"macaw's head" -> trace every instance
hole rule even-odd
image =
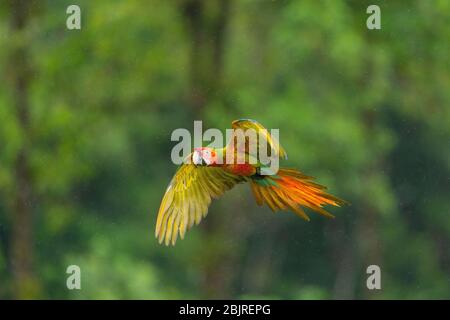
[[[211,148],[205,147],[201,147],[199,148],[195,148],[193,153],[192,154],[192,160],[193,164],[198,165],[212,165],[216,163],[217,163],[217,155],[215,150]]]

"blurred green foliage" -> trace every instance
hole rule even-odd
[[[269,299],[426,298],[450,298],[450,145],[450,2],[446,0],[418,1],[269,1],[259,0],[97,1],[77,0],[82,12],[82,30],[66,30],[66,9],[73,1],[29,1],[26,27],[19,33],[10,28],[12,12],[9,2],[0,4],[0,219],[0,297],[118,299],[265,298]],[[332,221],[314,215],[309,224],[290,213],[273,213],[257,206],[247,186],[239,186],[211,205],[209,216],[173,248],[158,245],[153,236],[156,215],[162,195],[176,169],[170,159],[170,133],[177,128],[193,129],[193,119],[204,120],[204,127],[228,128],[234,118],[254,118],[269,128],[280,128],[281,142],[290,154],[285,166],[295,166],[329,187],[330,192],[351,202],[351,206],[331,210],[337,217]],[[33,285],[22,295],[15,294],[15,264],[11,262],[15,208],[13,200],[18,192],[16,165],[19,151],[28,140],[32,205],[31,272]],[[31,118],[27,130],[20,126],[13,90],[18,66],[13,64],[12,56],[19,45],[28,52],[29,90],[25,92]],[[366,287],[366,268],[375,263],[382,269],[382,291],[369,291]],[[82,291],[66,289],[66,268],[73,263],[82,269]],[[376,3],[381,6],[382,30],[366,29],[366,6]]]

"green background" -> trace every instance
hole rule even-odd
[[[0,298],[129,299],[253,298],[284,299],[363,299],[450,298],[450,1],[259,1],[255,0],[93,1],[0,0]],[[171,132],[177,128],[193,129],[193,120],[202,120],[204,128],[229,129],[232,119],[255,118],[268,128],[279,128],[281,142],[290,155],[284,166],[296,167],[329,187],[330,192],[351,202],[350,206],[329,209],[337,216],[333,221],[311,213],[311,223],[302,220],[292,213],[275,213],[257,206],[247,185],[239,186],[211,205],[208,217],[173,248],[158,245],[154,237],[154,227],[160,200],[177,167],[170,162]],[[82,30],[66,29],[66,6],[76,3],[82,8]],[[366,267],[373,264],[381,266],[382,290],[366,289]],[[66,289],[66,267],[73,264],[81,266],[81,290]],[[367,8],[371,3],[380,5],[382,30],[367,30]]]

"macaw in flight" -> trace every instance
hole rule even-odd
[[[258,205],[267,204],[272,211],[285,210],[291,210],[305,220],[310,220],[302,208],[308,208],[327,217],[335,217],[322,208],[325,205],[341,206],[347,202],[325,192],[326,187],[312,181],[313,177],[307,176],[295,169],[281,167],[275,175],[261,175],[261,163],[257,161],[248,161],[248,154],[245,162],[227,164],[226,161],[218,161],[219,158],[224,158],[228,148],[234,148],[232,152],[248,152],[248,139],[246,142],[245,151],[240,151],[235,146],[234,134],[226,147],[218,149],[203,147],[194,149],[177,171],[164,194],[157,217],[155,235],[160,243],[175,245],[178,235],[183,239],[187,230],[196,225],[206,216],[212,199],[218,198],[239,183],[248,182]],[[247,119],[240,119],[232,122],[233,133],[239,129],[245,131],[251,128],[264,137],[268,146],[281,158],[288,158],[285,150],[275,141],[264,127],[255,120]]]

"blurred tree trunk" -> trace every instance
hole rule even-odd
[[[362,297],[368,299],[378,292],[378,290],[368,290],[366,286],[366,280],[368,276],[365,272],[368,266],[373,265],[378,265],[381,269],[381,274],[383,274],[382,255],[382,246],[379,235],[380,231],[379,226],[381,214],[374,204],[371,193],[366,193],[366,196],[363,200],[363,204],[361,214],[357,228],[357,238],[356,240],[359,245],[360,254],[365,277],[362,285],[363,291]],[[376,112],[372,110],[366,110],[362,115],[362,121],[365,127],[366,140],[371,141],[376,134],[375,130],[377,129],[378,116]],[[384,155],[381,154],[368,163],[363,175],[368,183],[372,183],[383,170]]]
[[[331,257],[336,273],[335,281],[332,294],[333,299],[344,300],[355,299],[355,292],[356,268],[355,263],[355,238],[353,230],[346,225],[345,221],[336,219],[332,224],[328,225],[327,232],[331,250]]]
[[[381,214],[374,204],[373,194],[366,192],[360,203],[361,211],[358,211],[358,216],[351,219],[356,219],[356,223],[350,226],[341,221],[336,221],[331,229],[329,230],[331,247],[332,257],[336,271],[336,278],[333,290],[333,299],[353,299],[361,291],[361,296],[367,299],[371,298],[375,294],[379,292],[378,290],[369,290],[366,286],[366,280],[368,276],[365,271],[369,265],[378,265],[381,269],[383,275],[382,256],[382,244],[379,236],[380,232],[379,226]],[[383,170],[384,154],[379,154],[368,163],[360,174],[368,184],[372,183]],[[377,133],[377,114],[371,110],[366,110],[361,114],[361,118],[365,131],[366,141],[370,142]],[[362,274],[360,278],[358,277],[357,270],[361,270]],[[361,283],[355,283],[357,279],[360,279]]]
[[[215,98],[220,90],[223,69],[224,63],[223,59],[226,28],[229,18],[231,0],[225,0],[205,1],[203,0],[184,0],[181,7],[186,22],[189,39],[191,44],[189,74],[190,78],[189,103],[192,108],[194,117],[201,117],[207,102]]]
[[[231,0],[186,0],[181,2],[181,10],[186,23],[188,35],[191,46],[189,65],[190,86],[188,96],[188,103],[191,110],[192,120],[204,120],[204,111],[206,106],[215,100],[220,99],[221,83],[222,77],[225,36],[230,13]],[[210,298],[224,298],[230,296],[231,282],[230,269],[234,257],[225,253],[226,249],[221,245],[219,228],[222,224],[221,216],[215,215],[208,215],[208,222],[204,229],[204,237],[209,240],[201,250],[207,257],[201,262],[204,275],[202,286],[203,296]]]
[[[15,106],[17,122],[22,134],[22,145],[17,155],[14,166],[14,173],[16,184],[12,206],[13,220],[11,239],[11,264],[13,275],[13,294],[17,299],[34,298],[36,291],[36,282],[33,275],[32,216],[32,188],[29,164],[30,132],[30,108],[28,99],[31,76],[31,68],[24,35],[31,6],[31,1],[25,0],[10,0],[11,30],[16,41],[11,53],[10,66],[10,76],[12,80],[12,95]]]

